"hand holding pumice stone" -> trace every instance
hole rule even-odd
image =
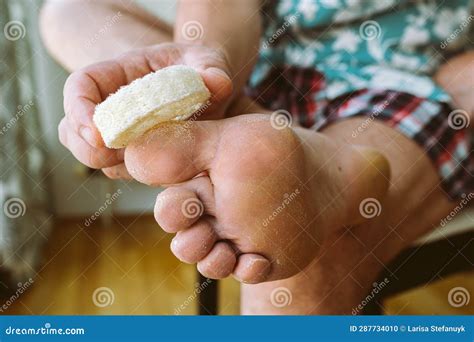
[[[202,107],[210,99],[210,93],[198,72],[192,68],[182,65],[175,65],[158,70],[134,81],[128,85],[121,88],[96,107],[93,119],[107,147],[116,149],[125,147],[133,140],[141,136],[159,123],[175,120],[185,120]]]

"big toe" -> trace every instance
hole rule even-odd
[[[183,121],[181,122],[167,122],[161,124],[143,136],[133,141],[125,150],[125,164],[132,177],[141,182],[150,185],[176,184],[189,180],[203,171],[208,170],[214,157],[221,123],[217,121]]]

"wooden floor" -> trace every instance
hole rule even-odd
[[[180,263],[169,251],[171,236],[162,232],[150,216],[138,218],[112,218],[110,223],[97,222],[85,229],[83,220],[68,220],[58,222],[45,250],[43,266],[31,287],[12,304],[6,312],[8,314],[48,314],[52,315],[71,314],[126,314],[139,315],[196,314],[197,309],[195,285],[197,281],[195,267]],[[385,305],[388,314],[474,314],[474,303],[455,309],[447,302],[447,294],[454,286],[463,286],[474,296],[474,274],[454,277],[391,299]],[[239,284],[230,278],[222,282],[220,289],[220,314],[239,314]]]
[[[436,282],[425,287],[415,289],[387,300],[384,306],[386,309],[386,314],[421,315],[474,315],[474,273],[466,273],[452,276],[441,281]],[[449,304],[449,297],[453,298],[452,301],[455,306]],[[453,295],[449,296],[451,289]]]
[[[21,296],[8,310],[7,314],[106,314],[159,315],[174,314],[176,309],[181,314],[196,314],[196,306],[194,285],[197,281],[195,267],[181,263],[168,251],[172,235],[164,233],[157,225],[151,216],[138,219],[130,218],[112,219],[112,224],[106,225],[99,222],[85,229],[81,220],[62,221],[57,224],[46,249],[44,265],[30,290]],[[239,302],[238,284],[231,280],[226,280],[221,287],[220,299],[222,306],[221,314],[238,314]],[[95,297],[99,307],[93,303],[94,291],[99,288],[109,288],[98,292]],[[100,306],[109,303],[113,295],[113,305]]]

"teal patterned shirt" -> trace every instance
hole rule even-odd
[[[423,1],[393,0],[281,0],[271,2],[266,7],[263,14],[265,26],[261,44],[260,57],[250,81],[250,86],[255,86],[265,78],[272,67],[288,65],[307,67],[313,66],[325,75],[326,81],[325,91],[318,93],[318,97],[329,99],[364,88],[398,90],[435,101],[450,102],[450,97],[432,80],[432,76],[449,55],[455,52],[472,47],[471,28],[474,17],[471,10],[472,2],[468,0],[427,0]]]

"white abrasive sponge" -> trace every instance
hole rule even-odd
[[[199,74],[192,68],[182,65],[175,65],[158,70],[134,81],[128,85],[120,88],[117,92],[111,95],[104,101],[96,106],[93,120],[99,131],[107,147],[112,148],[124,148],[128,143],[142,135],[159,123],[172,120],[186,120],[195,112],[202,108],[210,98],[210,93]]]

